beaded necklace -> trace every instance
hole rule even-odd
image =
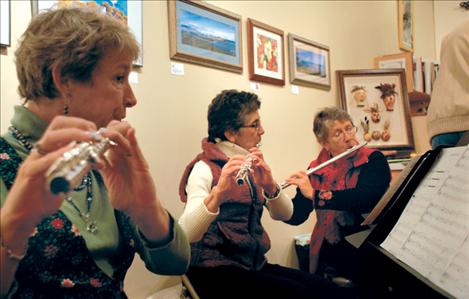
[[[87,231],[93,233],[97,232],[98,228],[97,223],[91,216],[90,212],[93,199],[92,190],[92,179],[91,174],[89,171],[84,177],[80,184],[74,188],[74,191],[82,191],[86,186],[86,196],[87,208],[86,212],[82,212],[74,202],[72,196],[66,195],[65,199],[78,213],[84,222],[86,226]],[[8,130],[13,137],[24,147],[25,147],[29,153],[33,148],[33,146],[26,136],[13,126],[9,126]]]

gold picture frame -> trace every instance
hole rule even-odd
[[[331,86],[330,57],[330,51],[329,47],[296,35],[289,33],[288,36],[290,83],[299,85],[319,88],[321,89],[330,90]]]
[[[168,10],[169,31],[170,45],[170,58],[176,60],[209,67],[242,74],[243,68],[242,41],[242,35],[241,16],[201,1],[183,0],[167,0]]]
[[[413,20],[413,4],[411,0],[398,0],[398,36],[399,48],[405,51],[412,52],[414,51]]]
[[[379,69],[405,69],[405,74],[407,86],[407,91],[412,92],[414,88],[413,75],[413,58],[411,52],[405,52],[403,53],[394,54],[375,57],[374,60],[374,68]]]

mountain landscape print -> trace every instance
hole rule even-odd
[[[181,9],[179,17],[180,17],[180,22],[181,42],[186,45],[234,57],[237,57],[236,40],[236,36],[237,32],[235,27],[204,16],[203,16]]]
[[[326,77],[326,57],[320,53],[316,53],[312,51],[309,51],[298,48],[295,49],[296,65],[297,71],[309,75],[313,75],[321,77]]]

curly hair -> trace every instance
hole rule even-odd
[[[345,111],[339,108],[335,107],[326,107],[317,113],[314,119],[313,124],[313,130],[316,137],[319,142],[327,141],[328,135],[328,130],[331,125],[336,121],[350,121],[353,125],[353,121],[350,115]]]
[[[208,112],[207,116],[208,120],[208,140],[214,143],[216,138],[220,138],[222,140],[227,140],[224,133],[229,130],[238,131],[244,124],[245,116],[260,109],[261,103],[256,94],[242,91],[232,90],[224,90],[213,99],[208,108]]]
[[[126,25],[93,9],[87,8],[63,8],[54,10],[48,10],[35,16],[22,36],[18,48],[15,53],[15,60],[19,85],[18,90],[20,95],[27,100],[32,100],[44,96],[51,99],[61,96],[53,81],[52,72],[53,68],[57,67],[61,80],[65,81],[69,79],[85,83],[90,82],[93,72],[104,55],[110,50],[115,50],[129,55],[135,60],[138,56],[140,51],[139,46],[134,36]]]

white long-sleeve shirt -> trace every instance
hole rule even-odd
[[[211,191],[212,187],[213,176],[209,166],[204,161],[198,161],[194,166],[188,178],[186,188],[187,200],[184,212],[179,219],[179,223],[186,233],[190,242],[195,242],[199,241],[207,230],[212,221],[216,218],[219,212],[215,213],[210,212],[205,205],[204,201]],[[282,221],[290,219],[293,213],[293,205],[291,201],[284,192],[280,191],[279,195],[274,199],[267,199],[266,206],[272,219]],[[222,152],[230,158],[234,155],[247,155],[249,152],[235,144],[225,141],[223,141],[216,144]]]

